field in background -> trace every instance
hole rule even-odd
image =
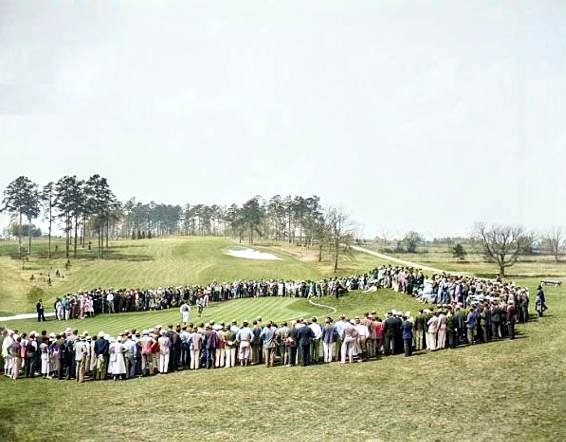
[[[452,252],[448,244],[428,244],[418,247],[417,253],[398,253],[382,247],[374,242],[366,242],[363,247],[386,254],[393,257],[453,272],[469,272],[482,277],[493,278],[497,275],[498,269],[496,265],[486,261],[483,255],[479,253],[468,244],[463,244],[467,254],[465,260],[458,260],[452,256]],[[553,278],[566,277],[566,257],[557,263],[553,256],[537,254],[521,256],[516,264],[506,270],[506,277],[512,279],[520,277],[540,277]]]
[[[239,244],[229,239],[216,237],[172,237],[141,240],[124,240],[112,242],[108,259],[96,259],[96,250],[80,249],[78,259],[71,258],[70,270],[65,270],[64,242],[59,240],[53,243],[58,246],[58,258],[49,260],[41,255],[47,256],[46,240],[35,241],[33,248],[35,254],[24,265],[24,271],[20,261],[11,257],[17,253],[17,244],[13,241],[0,241],[0,315],[33,311],[38,298],[42,296],[49,310],[54,299],[62,294],[83,289],[101,288],[151,288],[192,284],[205,284],[215,281],[223,282],[245,279],[270,278],[297,279],[318,279],[332,275],[332,269],[327,256],[320,264],[314,250],[285,244],[264,246],[260,244],[257,248],[274,253],[282,259],[277,261],[260,261],[232,257],[225,254],[224,250]],[[360,253],[356,253],[341,260],[339,274],[348,274],[368,270],[384,261]],[[47,273],[51,275],[52,287],[47,287]],[[65,278],[55,277],[57,269]],[[33,290],[35,286],[42,291]]]

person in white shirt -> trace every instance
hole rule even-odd
[[[427,323],[427,327],[426,340],[427,350],[431,351],[435,351],[437,347],[437,334],[439,326],[438,313],[437,313],[429,319]]]
[[[82,383],[85,381],[85,374],[86,354],[88,350],[86,344],[84,335],[75,340],[75,350],[76,372],[76,378],[77,382]]]
[[[158,367],[159,373],[167,373],[169,364],[170,353],[170,349],[171,343],[169,338],[166,334],[166,330],[161,330],[161,335],[158,339],[159,347],[159,356]]]
[[[356,322],[355,328],[358,335],[357,340],[357,348],[358,352],[361,356],[362,359],[366,359],[367,355],[367,341],[369,337],[369,330],[367,326],[360,321],[359,317],[355,317],[355,324]]]
[[[314,336],[313,340],[311,343],[311,362],[315,364],[319,362],[320,357],[321,353],[321,342],[322,330],[320,326],[317,321],[317,317],[313,317],[311,322],[310,322],[309,326],[313,332]]]
[[[12,330],[6,330],[5,333],[6,333],[5,338],[2,344],[2,356],[4,360],[4,372],[6,376],[10,376],[12,371],[12,360],[11,355],[9,349],[13,342],[13,336],[14,334]]]
[[[191,309],[190,305],[186,302],[185,302],[181,305],[180,310],[180,312],[182,317],[182,321],[185,325],[189,322],[190,318],[190,313]]]
[[[109,292],[106,297],[107,304],[109,313],[113,313],[115,312],[114,305],[114,296],[112,292]]]

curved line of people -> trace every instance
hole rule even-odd
[[[371,272],[363,274],[344,277],[336,277],[319,281],[298,281],[278,280],[238,281],[230,283],[214,283],[204,286],[197,285],[181,287],[171,287],[151,289],[96,289],[67,294],[56,299],[53,306],[56,319],[63,320],[84,318],[106,313],[113,313],[160,310],[180,307],[184,302],[196,306],[200,299],[206,306],[210,302],[217,302],[240,298],[274,296],[292,297],[339,296],[351,290],[368,288],[368,281],[373,278]],[[44,320],[45,305],[40,301],[36,306],[38,321]]]
[[[343,315],[335,323],[331,317],[325,317],[323,326],[319,325],[316,317],[308,321],[302,319],[278,325],[271,321],[263,324],[260,317],[251,324],[245,320],[240,327],[237,322],[200,324],[186,323],[142,330],[126,330],[115,338],[101,332],[95,337],[69,328],[60,334],[42,332],[19,335],[17,330],[2,330],[2,363],[5,374],[16,380],[21,374],[31,378],[39,374],[46,378],[86,380],[123,379],[187,369],[216,368],[265,364],[268,368],[278,364],[289,366],[336,362],[342,363],[367,360],[404,352],[405,356],[411,356],[414,351],[435,351],[460,345],[470,345],[506,338],[515,339],[515,322],[528,320],[528,309],[521,315],[513,300],[503,303],[486,300],[473,303],[467,308],[457,303],[437,306],[433,309],[423,309],[413,318],[410,312],[388,311],[384,321],[374,312],[350,319]],[[545,297],[540,286],[536,302]],[[190,319],[181,312],[183,321]]]

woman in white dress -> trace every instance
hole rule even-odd
[[[41,343],[40,346],[41,373],[44,378],[50,378],[51,367],[49,347],[47,343]]]
[[[110,355],[109,362],[109,367],[108,372],[112,374],[114,380],[119,378],[121,379],[125,378],[126,370],[124,355],[127,349],[122,343],[122,338],[120,337],[116,340],[112,338],[110,342],[109,351]]]

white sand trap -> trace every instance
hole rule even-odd
[[[282,259],[270,253],[264,252],[249,248],[243,249],[228,249],[225,253],[231,256],[247,259],[260,260],[280,260]]]

